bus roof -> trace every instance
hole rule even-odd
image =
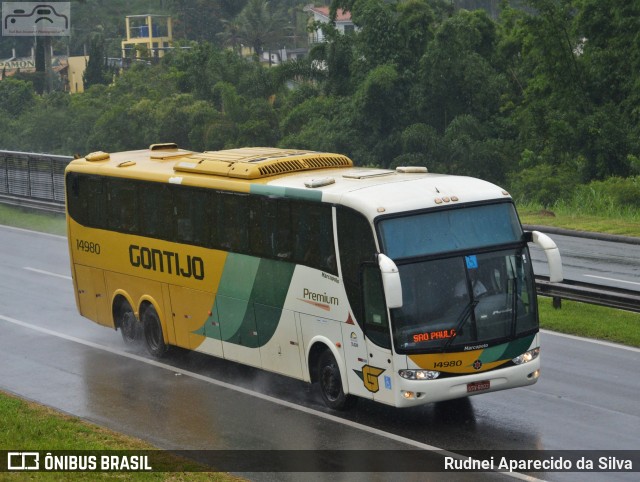
[[[345,205],[360,211],[370,219],[380,215],[464,203],[509,198],[509,194],[500,187],[476,178],[428,173],[424,167],[410,167],[393,170],[354,167],[352,161],[344,155],[302,150],[255,147],[198,153],[180,149],[176,144],[152,144],[149,149],[112,153],[96,152],[71,162],[66,170],[101,175],[205,187],[258,194],[299,198]]]

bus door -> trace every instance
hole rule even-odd
[[[393,379],[393,370],[390,327],[380,267],[373,263],[362,264],[361,275],[361,280],[363,295],[363,312],[364,318],[363,322],[368,356],[367,366],[363,368],[363,379],[365,387],[372,393],[374,400],[384,403],[394,404]]]
[[[347,323],[341,323],[345,362],[346,362],[347,380],[350,393],[364,398],[373,399],[373,392],[367,389],[368,369],[368,347],[362,330],[359,325],[354,322],[350,314]]]

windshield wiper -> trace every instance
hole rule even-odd
[[[456,337],[459,331],[471,314],[476,305],[480,302],[478,299],[472,298],[462,311],[460,315],[461,317],[458,323],[455,328],[455,335],[447,340],[446,344],[442,347],[442,351],[446,351]]]

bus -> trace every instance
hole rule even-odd
[[[248,148],[195,152],[168,143],[151,145],[148,149],[116,153],[96,152],[70,162],[65,172],[67,225],[71,267],[77,306],[82,317],[121,332],[125,343],[143,342],[152,356],[163,357],[173,346],[200,352],[317,384],[326,406],[339,410],[351,407],[359,397],[400,408],[534,384],[540,373],[540,338],[535,282],[528,243],[538,243],[547,257],[551,282],[563,279],[559,250],[548,236],[538,232],[524,232],[510,194],[494,184],[473,178],[429,173],[425,167],[359,168],[345,155],[292,149]]]

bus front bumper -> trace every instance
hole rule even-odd
[[[476,374],[468,374],[432,380],[409,380],[397,377],[398,382],[395,388],[395,406],[400,407],[410,407],[432,402],[443,401],[529,385],[536,383],[540,373],[540,356],[534,360],[523,364]]]

